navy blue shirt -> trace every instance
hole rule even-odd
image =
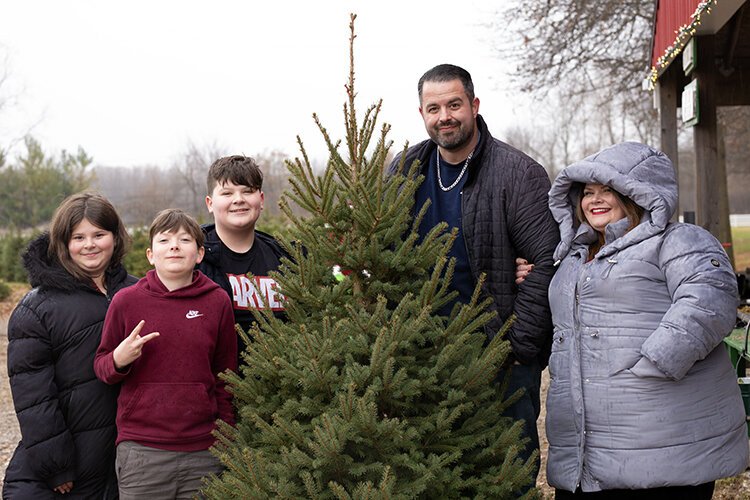
[[[419,228],[420,240],[436,225],[441,222],[446,222],[450,228],[458,228],[457,237],[448,255],[449,258],[456,257],[456,265],[450,288],[458,292],[458,297],[438,312],[444,315],[449,314],[455,302],[469,303],[476,284],[470,268],[469,259],[462,229],[461,212],[461,200],[463,187],[468,177],[468,171],[464,173],[457,185],[448,191],[444,191],[439,187],[436,166],[438,152],[437,147],[429,159],[429,164],[423,168],[422,172],[425,178],[416,193],[415,213],[419,211],[428,199],[432,201]],[[440,158],[440,176],[444,187],[450,186],[458,177],[464,165],[464,161],[456,165],[451,164]]]

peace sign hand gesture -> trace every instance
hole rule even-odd
[[[140,333],[146,321],[141,320],[131,333],[131,334],[124,339],[113,352],[113,360],[116,369],[121,370],[132,363],[141,356],[142,350],[144,345],[151,340],[159,336],[159,332],[153,332],[141,337]]]

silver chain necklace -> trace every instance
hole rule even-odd
[[[438,149],[436,153],[436,164],[438,183],[440,188],[445,192],[449,191],[455,187],[459,183],[466,171],[469,163],[473,155],[474,151],[469,154],[465,161],[461,171],[455,181],[449,186],[444,186],[442,182],[440,168],[440,154]]]

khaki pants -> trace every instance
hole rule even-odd
[[[201,479],[211,473],[220,474],[223,469],[218,459],[207,450],[191,452],[170,451],[148,447],[129,441],[123,441],[117,445],[116,464],[120,500],[153,499],[192,499],[199,495],[202,484]]]

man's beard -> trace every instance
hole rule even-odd
[[[455,120],[451,120],[447,122],[439,122],[435,127],[431,135],[431,139],[439,145],[442,149],[449,151],[458,150],[467,144],[471,139],[473,135],[473,127],[471,130],[467,130],[462,123]],[[439,127],[446,125],[459,125],[456,131],[448,137],[440,136]]]

